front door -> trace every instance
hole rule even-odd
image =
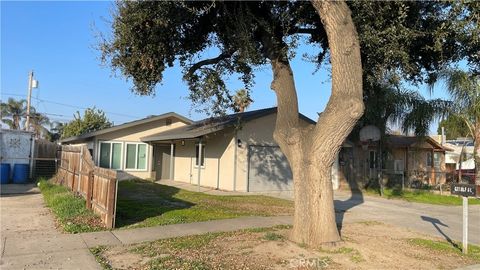
[[[170,177],[170,164],[171,160],[170,153],[170,145],[155,145],[154,150],[155,162],[156,180],[165,179],[169,179]]]

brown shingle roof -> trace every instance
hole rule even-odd
[[[415,136],[393,135],[388,135],[387,142],[388,145],[395,147],[415,147],[416,144],[424,141],[430,144],[434,149],[446,151],[453,151],[450,148],[443,146],[437,142],[432,138],[428,136],[421,137],[419,136]]]

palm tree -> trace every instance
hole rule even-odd
[[[60,139],[63,132],[64,126],[65,128],[66,123],[62,122],[55,121],[50,124],[50,140],[54,142],[59,140]]]
[[[1,110],[1,117],[2,122],[8,125],[10,129],[20,130],[21,126],[21,122],[22,118],[26,116],[26,100],[22,99],[18,101],[10,97],[7,102],[0,104]]]
[[[405,134],[412,133],[421,136],[428,134],[430,124],[433,120],[441,118],[445,113],[451,102],[439,99],[426,100],[418,91],[400,87],[387,81],[382,82],[377,82],[373,85],[369,85],[365,99],[365,113],[359,122],[360,126],[369,125],[375,125],[381,130],[381,134],[388,133],[388,125],[393,124],[401,128]]]
[[[445,71],[441,74],[441,78],[445,79],[445,83],[447,90],[451,97],[453,104],[448,111],[449,113],[462,120],[468,128],[468,132],[474,141],[474,156],[476,172],[476,184],[480,184],[480,159],[479,155],[480,151],[480,75],[457,69],[451,69]]]
[[[241,113],[245,111],[245,110],[253,101],[250,97],[249,91],[245,89],[241,89],[237,91],[234,96],[234,108],[235,112],[239,112]]]
[[[49,132],[47,128],[45,127],[50,125],[50,121],[48,117],[46,115],[36,112],[35,111],[31,109],[30,118],[30,129],[28,130],[32,130],[35,134],[36,138],[46,138],[49,136]]]

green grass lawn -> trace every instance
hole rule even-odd
[[[228,196],[210,195],[203,193],[189,191],[176,188],[147,181],[135,179],[126,181],[119,182],[117,203],[116,228],[124,228],[143,227],[172,224],[196,222],[209,220],[224,219],[246,216],[263,216],[288,215],[293,213],[293,202],[285,200],[264,196],[255,195],[243,196]]]
[[[102,225],[100,218],[94,214],[91,210],[87,209],[85,200],[81,197],[76,196],[67,189],[66,187],[57,185],[44,180],[39,180],[39,187],[44,197],[46,204],[52,211],[56,217],[58,225],[66,232],[73,233],[87,232],[103,230],[105,229]]]
[[[417,190],[413,191],[407,190],[402,191],[399,189],[384,189],[384,197],[390,199],[401,199],[412,202],[425,203],[429,204],[442,205],[450,205],[455,206],[462,205],[462,198],[457,196],[448,196],[436,194],[427,191],[421,190]],[[372,195],[379,195],[378,189],[367,189],[365,193]],[[473,198],[469,198],[469,204],[480,204],[480,199]]]

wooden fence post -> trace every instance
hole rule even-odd
[[[72,181],[71,185],[71,189],[74,193],[75,189],[74,191],[75,177],[76,172],[75,168],[73,168]]]
[[[87,209],[92,209],[92,200],[94,180],[94,174],[93,170],[92,170],[88,172],[87,188],[86,197],[86,205]]]
[[[83,163],[83,159],[84,147],[82,147],[80,152],[79,165],[79,180],[77,184],[77,193],[80,193],[80,189],[82,173],[83,173],[82,167]]]
[[[116,197],[115,199],[116,191],[116,180],[109,179],[108,181],[107,206],[108,211],[106,214],[106,224],[108,229],[114,228],[114,223],[115,207],[115,203]]]

